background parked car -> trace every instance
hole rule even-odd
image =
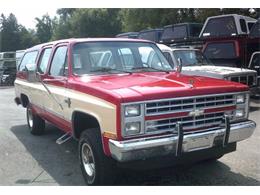
[[[247,69],[222,66],[216,66],[209,61],[203,54],[201,51],[195,49],[181,48],[171,48],[162,44],[158,44],[159,47],[163,52],[168,61],[173,65],[176,70],[178,64],[182,66],[182,73],[188,75],[204,76],[209,77],[229,80],[242,83],[247,85],[251,88],[252,95],[256,95],[257,89],[256,91],[257,85],[257,72],[254,70]]]
[[[203,25],[202,23],[178,23],[180,24],[175,24],[164,26],[162,35],[160,43],[162,43],[172,47],[190,47],[188,46],[195,48],[202,48],[202,43],[199,39],[199,35]]]
[[[159,41],[160,41],[163,30],[164,29],[158,28],[157,29],[153,29],[145,30],[140,31],[138,37],[140,39],[149,40],[154,42],[159,43]]]
[[[15,79],[16,71],[16,67],[15,52],[4,52],[0,53],[0,85],[13,85]]]
[[[248,55],[247,49],[246,45],[247,45],[248,36],[249,32],[252,27],[256,22],[256,20],[252,18],[240,15],[234,14],[224,15],[209,17],[204,24],[204,25],[200,34],[200,37],[204,42],[202,51],[207,58],[211,60],[214,64],[223,66],[240,67],[238,68],[244,67],[244,68],[248,67],[247,55]]]

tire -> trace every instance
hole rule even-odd
[[[214,162],[223,157],[225,155],[217,155],[208,159],[205,160],[208,162]]]
[[[30,104],[28,104],[27,109],[26,116],[27,114],[27,124],[31,134],[36,135],[40,135],[44,134],[45,130],[45,122],[41,117],[34,113],[33,112]]]
[[[88,129],[81,133],[80,139],[79,142],[79,153],[80,167],[84,178],[87,185],[93,186],[100,185],[113,185],[117,174],[116,167],[115,163],[113,159],[108,157],[104,154],[100,136],[99,133],[99,129]]]

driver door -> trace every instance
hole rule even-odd
[[[44,96],[44,105],[46,116],[51,122],[55,124],[59,127],[67,131],[69,130],[69,122],[64,116],[66,107],[68,106],[67,103],[66,91],[68,78],[68,61],[67,52],[68,48],[67,44],[63,44],[55,47],[53,55],[50,63],[49,70],[42,80],[43,83],[46,87],[47,91]]]

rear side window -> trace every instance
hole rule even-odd
[[[255,23],[253,22],[248,22],[247,24],[249,31],[250,31],[252,27],[253,27]]]
[[[258,71],[260,71],[260,53],[258,53],[254,55],[250,65],[250,67],[257,70]]]
[[[231,15],[227,17],[213,18],[209,19],[202,34],[203,37],[214,36],[225,36],[236,35],[237,33],[237,31],[234,19]]]
[[[67,75],[68,68],[67,61],[67,46],[61,46],[56,49],[54,56],[52,60],[50,72],[50,75],[55,76],[63,76]]]
[[[40,60],[38,69],[39,73],[43,74],[44,73],[46,72],[47,67],[49,59],[52,49],[53,48],[45,48],[43,52]]]
[[[187,29],[186,25],[180,25],[176,26],[173,26],[165,28],[163,33],[162,35],[162,39],[177,39],[186,38],[188,36],[187,33]]]
[[[225,43],[209,43],[206,48],[204,52],[205,56],[210,59],[232,59],[236,58],[235,45],[233,42],[229,42]]]
[[[258,23],[254,23],[256,24],[251,28],[249,36],[253,38],[256,37],[260,37],[260,22],[256,22]]]
[[[246,23],[244,19],[240,19],[239,22],[240,20],[240,24],[242,32],[245,32],[246,34],[247,30]]]
[[[28,64],[35,64],[36,62],[38,51],[34,51],[30,52],[27,52],[24,56],[21,62],[19,67],[19,71],[25,71],[25,66]],[[36,70],[36,65],[35,68]]]

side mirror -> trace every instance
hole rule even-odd
[[[177,60],[178,65],[177,63],[177,72],[179,72],[179,74],[182,70],[182,60],[183,59],[179,58]]]
[[[25,66],[25,70],[27,74],[27,81],[32,82],[37,82],[38,80],[37,74],[36,71],[36,64],[26,64]]]

